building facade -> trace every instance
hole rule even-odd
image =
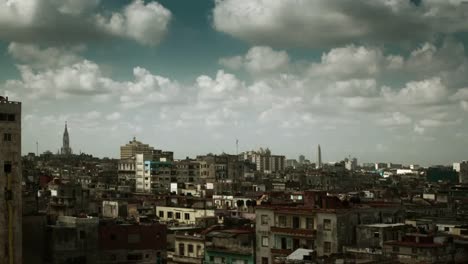
[[[21,148],[21,102],[10,101],[6,98],[0,96],[0,213],[0,263],[22,263],[22,195],[21,197],[22,189]]]

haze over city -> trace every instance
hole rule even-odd
[[[0,1],[0,91],[11,99],[23,101],[23,153],[36,152],[36,141],[41,152],[49,150],[55,153],[60,148],[64,122],[68,122],[72,148],[99,156],[118,157],[118,147],[134,137],[159,148],[173,150],[178,158],[204,153],[235,153],[238,138],[240,151],[268,147],[273,151],[295,159],[301,153],[313,161],[317,144],[322,145],[324,161],[337,161],[349,155],[359,157],[360,161],[376,162],[382,160],[402,163],[447,164],[464,158],[467,143],[468,79],[466,5],[461,1],[279,1],[273,2],[244,0],[202,1],[163,0],[158,2],[142,1]]]

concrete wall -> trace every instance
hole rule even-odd
[[[9,246],[9,218],[8,207],[11,206],[12,226],[11,228],[13,237],[12,248],[14,263],[22,263],[22,196],[21,186],[22,182],[21,157],[21,103],[17,102],[12,102],[4,100],[0,102],[0,113],[4,119],[5,114],[14,115],[14,120],[8,120],[8,115],[5,121],[0,119],[0,263],[8,263]],[[4,169],[5,162],[10,162],[11,166],[11,172],[7,173],[11,176],[11,191],[7,192],[4,191],[7,186],[7,182],[8,176]],[[11,134],[11,140],[5,141],[4,134]],[[6,193],[11,194],[11,199],[6,199]]]
[[[256,211],[256,226],[255,224],[256,230],[256,263],[261,263],[262,257],[266,257],[270,259],[268,263],[272,263],[271,257],[271,250],[274,246],[274,238],[270,231],[270,227],[274,225],[274,211],[267,209],[257,208]],[[269,237],[269,246],[262,246],[262,237]],[[262,223],[262,217],[267,220],[267,224]]]

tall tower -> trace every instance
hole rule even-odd
[[[65,128],[63,136],[63,145],[61,149],[61,154],[64,155],[71,155],[72,153],[72,151],[70,147],[70,143],[68,131],[67,126],[67,122],[65,122]]]
[[[318,146],[317,159],[317,163],[316,167],[318,168],[322,168],[322,161],[321,152],[321,148],[319,144]]]
[[[21,190],[22,182],[21,157],[21,102],[8,101],[8,97],[4,97],[0,96],[0,263],[6,263],[11,264],[22,263],[22,194]]]

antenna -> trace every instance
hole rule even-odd
[[[238,157],[239,153],[238,148],[239,142],[238,138],[237,140],[236,138],[236,154]]]
[[[39,156],[39,155],[38,152],[39,154],[38,147],[38,141],[36,141],[36,155]]]

